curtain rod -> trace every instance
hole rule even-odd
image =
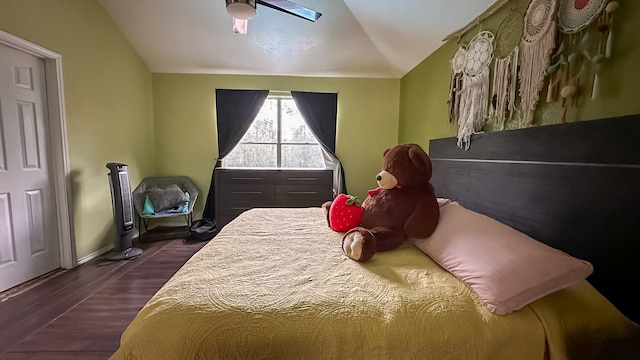
[[[492,15],[499,9],[511,0],[498,0],[493,4],[486,10],[470,22],[464,27],[446,36],[442,41],[447,41],[454,38],[460,38],[469,30],[475,26],[479,23]]]
[[[269,90],[269,96],[273,96],[277,97],[278,96],[287,97],[291,97],[291,91],[287,90]]]

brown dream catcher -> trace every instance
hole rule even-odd
[[[490,65],[493,59],[493,45],[494,35],[488,31],[481,31],[473,38],[469,44],[465,54],[461,89],[460,94],[458,141],[457,142],[458,147],[468,150],[470,143],[471,135],[480,131],[486,122],[488,115],[489,92],[490,80]]]
[[[524,126],[530,126],[533,121],[534,112],[539,98],[539,94],[544,82],[544,78],[551,54],[555,46],[556,25],[554,20],[557,8],[557,0],[532,0],[526,11],[524,21],[524,33],[522,41],[522,49],[519,74],[520,84],[519,91],[521,100],[522,122]]]
[[[600,0],[560,0],[558,15],[558,27],[562,34],[559,47],[553,57],[554,63],[547,68],[547,73],[551,76],[547,96],[547,102],[557,101],[560,94],[564,110],[562,120],[566,123],[568,108],[576,106],[576,94],[582,82],[586,82],[591,89],[591,99],[597,98],[599,91],[599,70],[605,59],[611,56],[613,38],[612,31],[613,14],[617,9],[619,5],[618,1]]]

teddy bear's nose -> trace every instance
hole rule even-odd
[[[382,176],[380,174],[376,176],[376,180],[378,181],[382,180]]]

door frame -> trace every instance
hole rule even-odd
[[[0,43],[18,50],[40,58],[44,60],[49,127],[48,142],[48,151],[52,170],[56,217],[57,223],[61,268],[70,269],[77,265],[77,258],[73,228],[73,222],[71,209],[70,188],[70,173],[64,99],[62,68],[62,60],[61,55],[6,32],[0,30]]]

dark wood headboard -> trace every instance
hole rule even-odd
[[[587,280],[633,321],[640,322],[640,302],[633,295],[635,285],[640,282],[640,115],[613,118],[473,135],[470,148],[467,152],[456,146],[456,138],[430,140],[429,153],[434,166],[432,182],[437,196],[453,199],[468,208],[496,219],[544,243],[591,262],[595,271]]]

